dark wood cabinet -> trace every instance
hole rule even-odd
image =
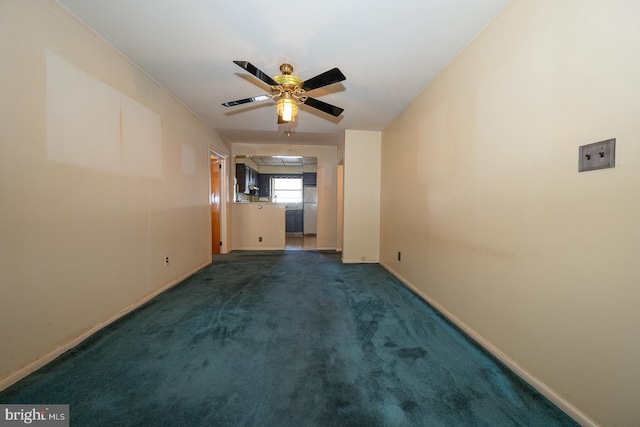
[[[258,180],[259,174],[254,169],[247,167],[249,170],[249,181],[248,185],[258,187]]]
[[[285,215],[286,219],[286,223],[285,226],[286,232],[290,232],[303,233],[303,210],[287,210]]]
[[[236,164],[236,177],[238,188],[239,193],[250,194],[249,186],[254,186],[259,188],[259,180],[260,174],[256,171],[248,166],[244,164]]]
[[[271,175],[269,174],[259,174],[259,179],[258,183],[259,191],[258,193],[259,197],[270,197],[271,195]]]
[[[303,185],[306,186],[316,186],[317,184],[317,174],[315,173],[303,173]]]
[[[236,164],[236,179],[239,193],[248,193],[249,177],[248,173],[249,169],[243,164]]]

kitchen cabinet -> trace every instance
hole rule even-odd
[[[285,223],[286,232],[290,232],[303,233],[303,210],[287,210],[285,216]]]
[[[259,188],[258,182],[260,174],[256,171],[248,166],[244,164],[236,164],[236,178],[239,192],[246,194],[250,194],[249,186],[255,186]]]
[[[258,183],[259,191],[258,193],[259,197],[271,197],[271,175],[269,174],[259,174],[259,179]]]
[[[249,178],[248,173],[248,168],[243,164],[236,164],[236,179],[239,193],[244,193],[248,192],[248,187],[249,183],[248,182]]]
[[[306,186],[316,186],[317,184],[317,174],[315,173],[303,173],[303,185]]]
[[[249,185],[253,186],[258,187],[259,173],[253,169],[252,168],[248,168],[249,170]]]

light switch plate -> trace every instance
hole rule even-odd
[[[594,143],[585,145],[579,147],[579,172],[615,167],[615,146],[616,138],[611,139]]]

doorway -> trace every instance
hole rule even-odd
[[[285,205],[285,250],[317,250],[317,208],[319,203],[317,190],[318,178],[317,157],[294,155],[289,154],[283,155],[265,155],[251,154],[234,156],[233,165],[236,176],[237,187],[234,196],[235,203],[272,203]],[[268,223],[261,226],[269,227]]]
[[[211,218],[211,230],[212,254],[220,254],[222,245],[221,234],[221,194],[220,179],[222,166],[221,159],[211,154],[210,165],[210,196]]]

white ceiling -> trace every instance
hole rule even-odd
[[[345,129],[380,131],[384,129],[490,20],[500,12],[509,0],[341,0],[274,2],[259,0],[57,0],[64,6],[117,48],[231,142],[317,144],[336,145]],[[277,125],[275,103],[269,100],[227,108],[220,103],[266,94],[269,87],[231,61],[248,61],[271,77],[280,74],[279,65],[286,62],[294,66],[294,74],[305,80],[337,66],[346,77],[345,81],[312,91],[310,96],[345,109],[338,118],[303,105],[294,125]]]

